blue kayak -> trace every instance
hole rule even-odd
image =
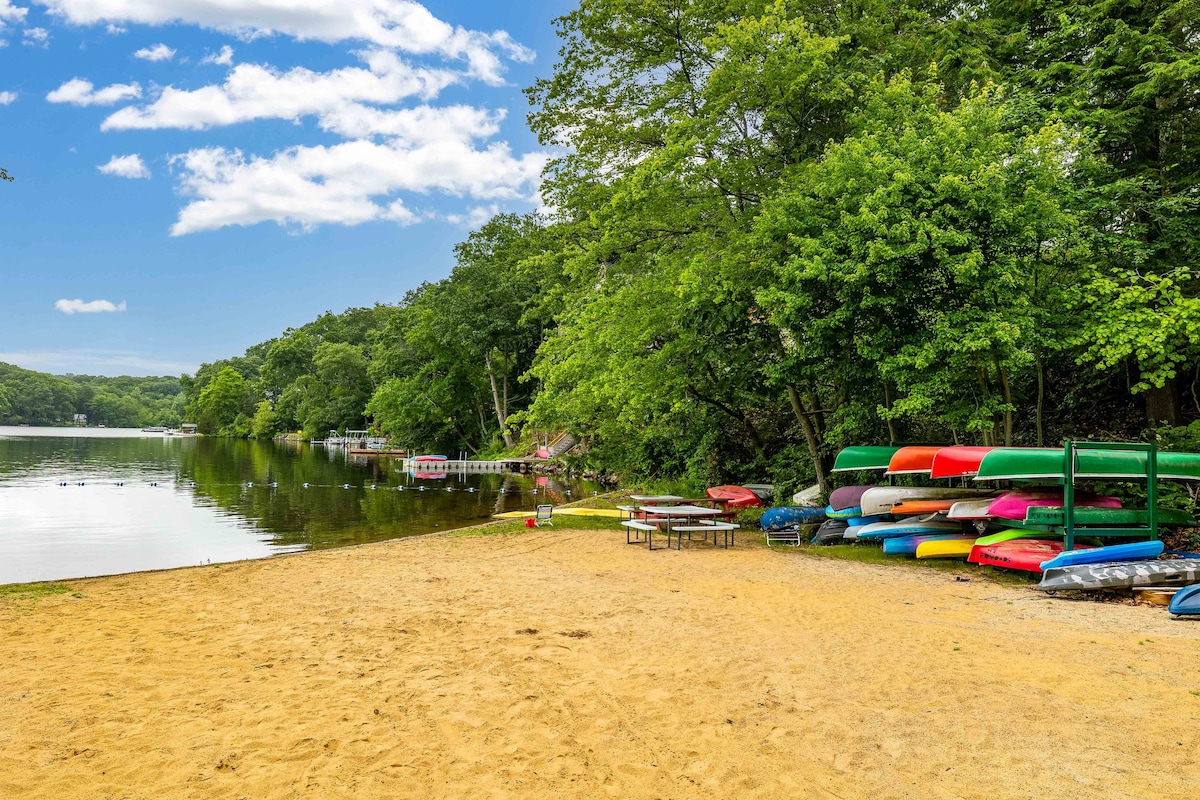
[[[931,518],[923,517],[913,517],[895,522],[881,522],[864,526],[859,530],[857,539],[861,541],[883,539],[922,534],[950,534],[963,532],[963,524],[956,522],[948,522],[943,518],[935,517]]]
[[[1144,541],[1062,552],[1050,560],[1041,562],[1042,569],[1101,563],[1134,561],[1155,559],[1164,552],[1164,544],[1159,541]]]
[[[883,521],[885,517],[877,515],[861,517],[853,517],[847,520],[847,524],[852,527],[858,526],[859,527]]]
[[[948,533],[940,534],[920,534],[888,538],[883,541],[883,550],[884,554],[905,555],[914,556],[918,545],[926,541],[955,539],[956,540],[974,540],[978,537],[974,534]]]
[[[862,512],[861,507],[857,506],[849,508],[836,510],[831,506],[827,506],[824,510],[824,515],[830,519],[838,519],[847,520],[853,518],[862,516]]]
[[[1172,598],[1168,608],[1170,613],[1183,616],[1200,615],[1200,584],[1182,587]]]
[[[825,521],[826,517],[825,511],[821,508],[801,506],[793,507],[776,507],[768,509],[763,513],[760,519],[760,528],[765,531],[781,531],[795,528],[801,525],[813,524]]]

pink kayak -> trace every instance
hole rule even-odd
[[[1024,520],[1028,509],[1032,507],[1061,507],[1063,503],[1063,489],[1054,487],[1034,489],[1009,491],[995,499],[989,506],[986,512],[988,516],[1017,521]],[[1118,498],[1096,495],[1089,492],[1077,491],[1075,495],[1075,507],[1122,508]]]

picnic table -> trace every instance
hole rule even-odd
[[[717,532],[724,534],[723,548],[728,548],[733,542],[733,534],[738,525],[714,519],[723,513],[720,509],[690,505],[645,505],[636,509],[644,515],[644,520],[629,519],[620,523],[627,529],[627,544],[641,543],[640,533],[645,531],[649,550],[653,550],[653,534],[662,524],[665,528],[669,550],[671,537],[674,532],[677,540],[677,549],[681,549],[682,534],[687,532],[690,540],[692,533],[697,532],[712,533],[713,545],[717,546]],[[631,535],[635,530],[639,533],[636,541],[631,540]]]

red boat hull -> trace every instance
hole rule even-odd
[[[1038,573],[1042,572],[1041,563],[1050,559],[1063,552],[1063,541],[1032,539],[1017,539],[985,546],[974,546],[967,560],[978,564]]]
[[[762,500],[751,491],[740,486],[727,485],[723,486],[712,487],[706,490],[706,496],[712,499],[722,501],[725,506],[732,509],[763,506]]]
[[[963,446],[942,448],[934,456],[931,466],[930,477],[936,479],[961,477],[977,474],[983,457],[994,448],[990,447]]]

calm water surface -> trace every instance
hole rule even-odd
[[[0,584],[99,575],[262,557],[285,552],[336,547],[431,532],[481,521],[500,511],[531,509],[539,502],[563,503],[598,489],[590,484],[499,473],[466,474],[412,473],[402,470],[400,460],[383,457],[347,457],[343,452],[303,444],[163,436],[133,430],[0,427]]]

